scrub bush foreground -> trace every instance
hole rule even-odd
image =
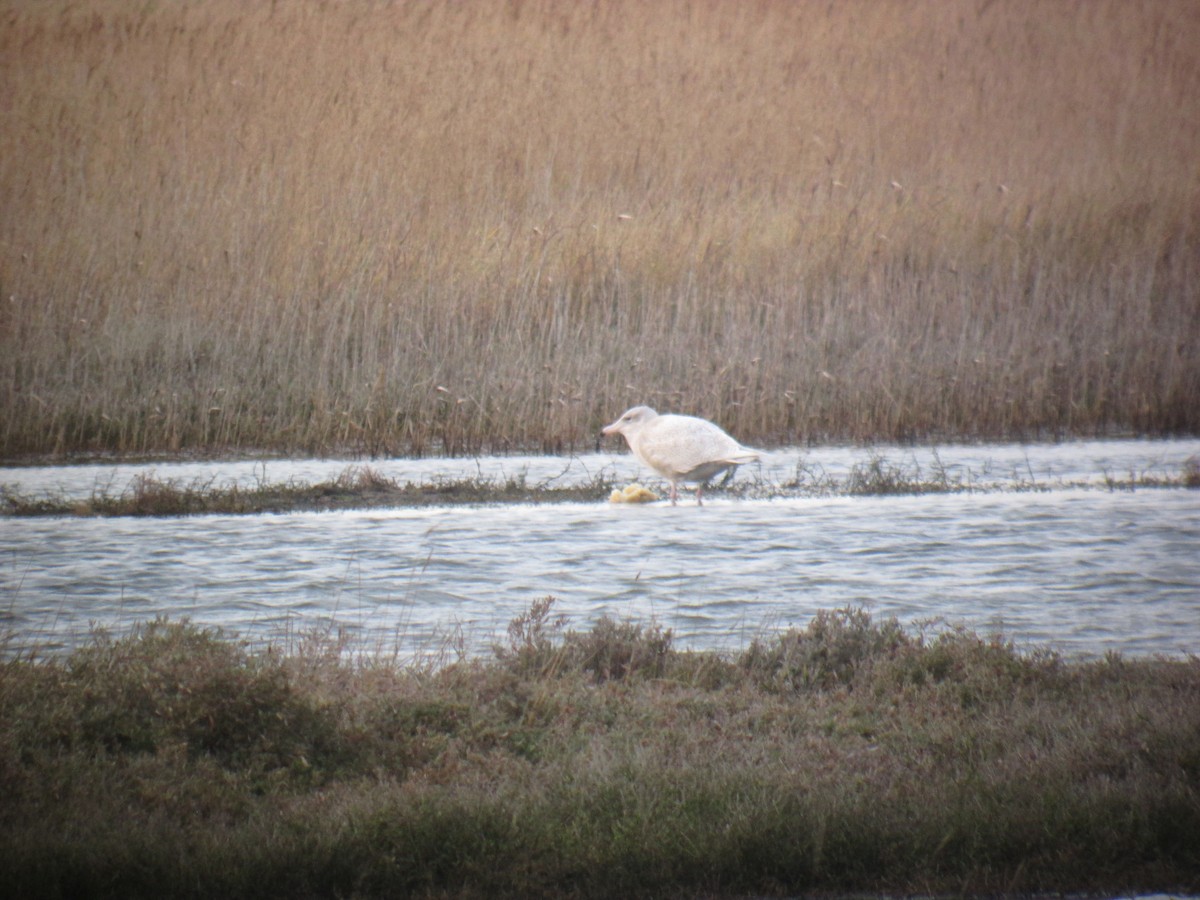
[[[120,639],[100,634],[66,657],[10,658],[0,666],[0,864],[3,895],[27,897],[450,896],[730,896],[848,892],[988,894],[1186,890],[1200,889],[1200,671],[1196,658],[1071,660],[931,622],[910,630],[855,609],[820,611],[806,627],[761,636],[736,657],[674,649],[670,632],[655,624],[603,618],[576,632],[545,597],[516,619],[490,657],[408,664],[314,637],[288,649],[258,649],[189,622],[155,621]]]

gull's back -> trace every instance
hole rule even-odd
[[[686,415],[667,414],[656,416],[642,424],[635,434],[629,435],[631,447],[637,456],[665,477],[674,481],[705,481],[732,466],[753,462],[759,459],[759,453],[741,445],[717,425],[706,420]]]

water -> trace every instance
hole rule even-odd
[[[765,453],[760,477],[778,484],[795,476],[798,465],[812,473],[842,480],[852,468],[878,456],[909,471],[930,475],[943,468],[950,478],[984,488],[1102,484],[1108,476],[1116,479],[1177,475],[1184,460],[1200,452],[1200,440],[1145,441],[1113,440],[1047,444],[984,444],[921,448],[887,446],[786,449]],[[0,485],[22,494],[43,494],[69,498],[85,498],[96,492],[119,494],[139,475],[149,474],[159,479],[189,485],[253,487],[263,482],[325,482],[338,476],[351,464],[344,460],[302,459],[298,460],[248,460],[218,463],[190,461],[147,464],[94,464],[67,466],[0,467]],[[387,478],[418,483],[476,477],[488,479],[524,476],[529,484],[566,485],[586,482],[597,474],[623,481],[646,476],[646,471],[629,454],[595,453],[568,457],[524,456],[436,459],[383,459],[363,463]]]
[[[221,626],[255,642],[294,637],[313,629],[344,630],[363,646],[414,656],[443,653],[448,646],[477,651],[504,637],[506,624],[538,598],[553,594],[572,627],[582,628],[602,614],[655,621],[675,631],[676,646],[737,651],[757,636],[807,622],[817,610],[853,605],[911,624],[938,618],[985,633],[1000,631],[1023,646],[1050,647],[1072,655],[1200,653],[1200,492],[1177,489],[1104,490],[1105,478],[1171,477],[1200,446],[1200,441],[1111,441],[1045,445],[863,450],[836,448],[770,453],[760,476],[783,481],[801,464],[839,477],[871,454],[925,472],[938,465],[978,489],[968,493],[889,497],[816,497],[781,500],[711,500],[704,506],[586,504],[464,507],[150,519],[0,519],[0,623],[12,636],[9,647],[72,647],[96,624],[118,632],[161,615]],[[142,471],[187,482],[320,481],[345,471],[344,461],[249,462],[0,469],[0,482],[26,494],[85,495],[100,487],[117,494]],[[405,480],[523,474],[530,483],[579,481],[601,472],[620,480],[646,474],[626,455],[371,462],[380,473]]]

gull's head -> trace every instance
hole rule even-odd
[[[604,435],[621,434],[627,436],[638,429],[647,422],[657,417],[657,413],[652,409],[646,406],[638,406],[630,409],[614,422],[601,430]]]

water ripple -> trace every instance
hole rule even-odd
[[[941,618],[982,631],[1000,630],[1021,644],[1049,645],[1069,653],[1196,653],[1200,646],[1200,496],[1187,490],[1146,490],[1111,492],[1093,490],[751,501],[714,500],[703,508],[596,504],[427,509],[168,519],[0,519],[0,622],[11,634],[10,647],[29,642],[68,647],[96,623],[122,632],[134,622],[162,615],[226,626],[254,640],[315,628],[339,627],[371,641],[428,649],[453,632],[468,646],[484,647],[503,636],[507,622],[540,596],[554,594],[576,628],[600,616],[652,618],[675,632],[678,645],[736,650],[767,630],[805,624],[818,609],[858,605],[906,623]],[[1060,454],[1045,460],[1024,448],[1034,472],[1052,468]]]

